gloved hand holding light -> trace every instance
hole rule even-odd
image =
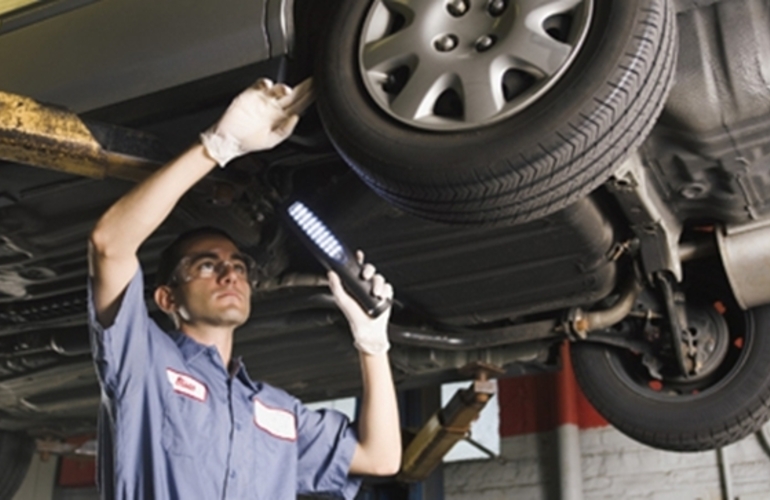
[[[379,354],[388,351],[387,325],[388,314],[382,314],[390,310],[393,292],[392,288],[380,275],[376,275],[373,265],[363,263],[363,254],[355,255],[340,242],[320,219],[301,202],[295,201],[287,208],[287,213],[290,226],[315,257],[329,270],[337,274],[346,294],[335,294],[335,299],[350,323],[356,346],[359,350],[371,354]],[[354,300],[360,307],[348,303],[348,297]],[[336,284],[332,278],[330,283],[334,292]]]

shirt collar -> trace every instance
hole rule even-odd
[[[206,346],[199,343],[187,335],[180,331],[174,331],[169,334],[178,346],[186,362],[190,362],[200,355],[210,349],[216,349],[212,346]]]
[[[221,365],[221,359],[214,346],[207,346],[199,343],[187,335],[180,331],[172,331],[169,334],[178,346],[186,362],[189,363],[193,360],[207,351],[212,350],[216,357],[220,360],[218,364]],[[262,384],[253,382],[248,374],[240,356],[231,359],[232,366],[230,373],[244,384],[255,392],[259,392]]]
[[[251,378],[248,374],[240,356],[232,359],[233,369],[235,372],[233,377],[238,379],[245,385],[255,392],[259,392],[261,389],[261,384],[253,382]]]

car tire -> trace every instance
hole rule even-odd
[[[16,432],[0,431],[0,470],[2,470],[2,474],[0,474],[0,500],[11,500],[21,485],[28,471],[35,448],[34,440],[25,433]]]
[[[725,446],[761,429],[770,416],[770,335],[770,305],[745,312],[742,319],[730,325],[730,361],[719,377],[696,390],[692,388],[686,393],[677,394],[672,391],[644,387],[643,377],[626,368],[631,365],[622,361],[625,355],[628,360],[633,355],[621,349],[597,344],[583,343],[573,344],[571,352],[575,375],[582,390],[598,412],[619,430],[634,439],[654,447],[676,451],[700,451]]]
[[[427,123],[389,108],[376,85],[377,72],[369,73],[358,53],[368,46],[362,40],[375,7],[380,8],[381,1],[343,0],[333,15],[315,73],[320,95],[318,110],[330,139],[342,156],[369,186],[394,205],[419,216],[451,223],[471,223],[495,221],[519,223],[538,218],[565,207],[592,191],[608,178],[621,160],[647,136],[664,104],[673,80],[677,42],[674,14],[670,0],[584,0],[593,3],[593,12],[583,40],[566,70],[553,81],[544,82],[553,86],[519,110],[511,108],[478,120],[439,117],[440,125]],[[388,2],[405,6],[410,2]],[[439,129],[448,122],[449,129]]]

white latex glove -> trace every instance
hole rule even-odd
[[[270,79],[260,79],[251,87],[244,91],[234,99],[218,123],[203,133],[200,137],[208,155],[223,167],[230,161],[235,158],[251,152],[272,148],[291,135],[299,119],[298,114],[312,99],[312,83],[310,79],[304,81],[293,89],[284,84],[274,84]]]
[[[333,294],[335,301],[347,319],[349,323],[354,339],[354,345],[359,351],[373,355],[382,354],[388,351],[390,347],[387,332],[387,327],[391,309],[390,307],[376,318],[370,317],[361,307],[345,290],[338,275],[331,270],[328,274],[330,288]],[[372,289],[372,295],[376,297],[392,299],[393,295],[393,287],[387,283],[382,275],[376,273],[375,267],[370,264],[365,264],[362,274],[365,279],[371,279],[373,284]],[[363,254],[359,251],[357,255],[359,263],[363,264]]]

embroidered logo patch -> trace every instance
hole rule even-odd
[[[174,391],[178,393],[192,398],[202,402],[206,401],[207,393],[207,387],[201,382],[188,375],[175,371],[167,367],[166,371],[168,379]]]
[[[297,437],[295,415],[288,411],[281,409],[268,407],[255,398],[254,401],[254,420],[256,425],[261,429],[276,437],[287,440],[295,441]]]

